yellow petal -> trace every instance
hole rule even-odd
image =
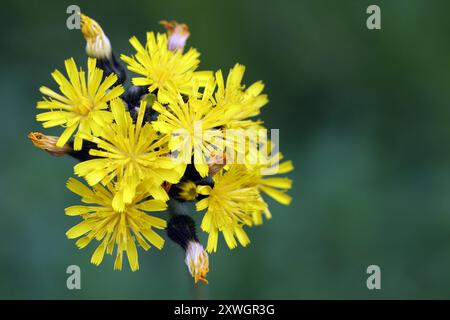
[[[79,195],[82,197],[89,197],[93,195],[93,193],[91,189],[90,189],[85,185],[79,181],[73,178],[69,178],[67,182],[66,183],[66,187],[74,193]]]
[[[100,265],[103,259],[106,247],[106,246],[103,241],[97,248],[94,252],[91,258],[91,263],[98,266],[99,265]]]
[[[91,222],[86,220],[78,224],[70,229],[66,232],[66,236],[70,239],[73,239],[81,236],[92,230],[92,224]]]
[[[260,186],[260,189],[268,195],[280,203],[285,205],[289,205],[290,204],[292,200],[291,196],[287,195],[286,193],[275,189],[270,187]]]
[[[73,216],[82,215],[87,213],[94,212],[95,207],[84,206],[78,205],[74,205],[76,206],[71,206],[66,208],[65,210],[65,214],[69,216]]]
[[[144,229],[146,230],[142,230],[141,232],[150,243],[156,247],[156,248],[161,249],[164,245],[165,240],[153,230],[151,229]]]
[[[209,199],[207,198],[201,200],[196,203],[196,209],[197,211],[201,211],[207,208],[209,203]]]
[[[165,202],[157,200],[148,200],[137,205],[136,207],[139,209],[146,211],[162,211],[166,210],[167,206],[167,205]]]
[[[209,233],[206,250],[210,253],[215,252],[217,251],[218,235],[218,234],[217,230],[211,230],[211,232]]]
[[[139,268],[138,257],[135,241],[130,239],[128,242],[127,251],[127,256],[131,269],[133,272],[138,270]]]
[[[276,177],[272,178],[266,178],[262,180],[262,184],[273,187],[284,189],[290,189],[292,186],[292,180],[291,180],[287,178],[281,178]]]
[[[225,240],[227,244],[230,249],[234,249],[237,245],[236,239],[235,239],[233,231],[231,228],[224,228],[226,229],[222,230],[224,237]]]
[[[235,229],[235,233],[241,245],[245,247],[246,246],[250,243],[250,241],[245,231],[240,227],[236,227]]]
[[[66,128],[63,133],[58,140],[56,144],[57,147],[63,147],[67,142],[70,138],[76,129],[77,128],[77,124],[75,124],[71,126]],[[76,148],[75,150],[77,150]]]

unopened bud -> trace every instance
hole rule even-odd
[[[112,54],[111,44],[108,38],[105,34],[100,26],[96,21],[85,15],[81,13],[81,31],[86,41],[86,53],[91,57],[101,59],[105,58],[110,59]]]
[[[196,284],[199,280],[205,283],[209,283],[206,279],[207,274],[209,271],[209,258],[207,253],[199,242],[192,241],[187,244],[189,245],[187,246],[185,262],[188,267],[189,271],[194,279],[194,281]]]
[[[59,138],[55,136],[47,136],[41,133],[37,132],[32,132],[28,134],[28,137],[34,145],[36,147],[40,149],[45,151],[54,156],[61,156],[69,153],[72,151],[72,147],[67,143],[61,147],[57,147],[56,144]]]
[[[190,35],[189,29],[188,25],[184,24],[180,24],[175,21],[167,21],[164,20],[159,23],[166,28],[169,37],[168,48],[169,50],[174,51],[180,50],[181,52],[184,48],[187,40]]]

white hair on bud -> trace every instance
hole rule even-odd
[[[186,255],[185,262],[188,267],[189,271],[194,279],[195,283],[196,283],[200,280],[207,283],[206,276],[209,270],[209,259],[208,255],[201,244],[195,241],[189,241],[186,251]]]

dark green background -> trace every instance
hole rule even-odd
[[[64,59],[74,56],[79,64],[85,65],[84,42],[79,31],[69,31],[65,26],[67,5],[75,3],[100,23],[110,39],[116,53],[133,53],[127,39],[133,35],[143,40],[147,30],[161,30],[157,22],[162,19],[176,19],[189,24],[192,35],[188,42],[202,53],[201,69],[229,69],[236,61],[247,65],[246,83],[263,79],[271,103],[263,109],[262,116],[269,128],[280,128],[282,152],[295,163],[296,169],[290,176],[294,181],[292,206],[286,207],[270,201],[273,220],[249,231],[251,246],[230,251],[221,239],[218,253],[211,256],[210,284],[201,288],[200,296],[212,298],[369,298],[450,298],[450,26],[449,1],[402,0],[378,1],[346,0],[270,1],[20,1],[0,2],[0,99],[1,103],[0,144],[0,298],[123,298],[156,299],[193,297],[192,281],[187,272],[182,251],[169,240],[162,251],[140,252],[140,270],[132,274],[127,266],[123,272],[113,272],[113,258],[107,256],[100,268],[89,264],[94,245],[80,252],[64,233],[79,220],[64,215],[64,208],[80,200],[63,186],[72,173],[73,159],[54,158],[34,148],[26,138],[28,131],[43,130],[35,120],[35,104],[40,98],[39,85],[56,86],[50,75],[54,68],[62,69]],[[369,31],[366,27],[366,7],[371,4],[380,4],[382,12],[382,31]],[[69,291],[66,287],[66,267],[72,264],[80,265],[82,272],[82,291]],[[382,272],[382,290],[370,292],[366,287],[366,267],[372,264],[380,265]],[[60,130],[47,130],[55,135]]]

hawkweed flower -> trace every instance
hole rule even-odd
[[[38,102],[37,108],[51,110],[37,115],[37,121],[43,122],[43,127],[48,128],[58,126],[64,126],[65,130],[56,143],[56,147],[63,147],[78,128],[74,141],[74,149],[79,151],[82,147],[82,139],[79,133],[94,134],[98,134],[102,126],[112,121],[112,114],[107,110],[109,101],[121,95],[124,91],[121,85],[110,88],[117,82],[117,77],[114,73],[107,77],[102,82],[103,71],[96,67],[96,59],[88,58],[88,73],[86,78],[85,73],[82,69],[78,70],[74,59],[70,57],[65,63],[68,79],[60,72],[56,70],[51,74],[57,83],[62,94],[59,94],[44,86],[40,88],[40,92],[45,95],[44,100]]]
[[[85,247],[94,239],[101,242],[91,257],[91,262],[96,265],[100,265],[105,253],[112,255],[116,245],[117,249],[114,269],[122,270],[122,260],[125,252],[132,271],[139,270],[138,255],[135,240],[146,252],[152,245],[161,250],[165,240],[152,229],[165,229],[166,221],[147,213],[165,210],[167,206],[164,201],[156,200],[148,200],[149,195],[145,188],[138,188],[132,201],[121,211],[115,210],[112,204],[116,190],[113,182],[104,186],[98,184],[90,188],[72,177],[67,181],[67,188],[81,197],[82,201],[89,205],[74,205],[65,209],[66,215],[83,217],[83,221],[70,229],[66,234],[69,239],[81,238],[76,241],[77,247],[81,249]]]
[[[186,102],[181,95],[163,95],[159,101],[154,102],[153,109],[159,113],[157,120],[152,122],[153,127],[160,132],[170,136],[169,147],[172,152],[178,152],[178,157],[187,162],[194,156],[194,165],[196,169],[202,177],[207,177],[209,170],[208,164],[210,160],[217,152],[223,152],[227,146],[227,141],[221,128],[225,126],[235,113],[239,111],[239,106],[227,106],[227,108],[218,107],[214,106],[208,98],[207,94],[203,93],[202,98],[199,98],[199,94],[192,96]],[[198,92],[199,87],[196,87],[195,92]]]
[[[196,233],[195,223],[193,219],[187,215],[183,214],[175,215],[168,221],[167,232],[168,237],[183,248],[185,252],[185,262],[191,275],[196,283],[200,281],[207,283],[206,276],[209,271],[209,258],[207,253],[203,248],[198,239]],[[172,199],[172,208],[174,202]]]
[[[195,72],[199,63],[199,52],[195,49],[191,48],[184,54],[179,50],[175,51],[169,50],[167,34],[156,34],[152,32],[148,32],[146,45],[144,47],[135,36],[130,39],[131,44],[137,52],[134,56],[121,55],[121,59],[126,63],[129,70],[141,75],[141,77],[134,77],[132,80],[133,84],[139,86],[148,86],[150,94],[157,89],[172,92],[178,92],[188,95],[192,94],[192,79],[199,81],[210,77],[210,72]]]
[[[208,209],[201,222],[201,229],[209,234],[206,251],[214,253],[217,249],[218,235],[221,231],[229,248],[232,249],[237,246],[236,238],[242,246],[248,245],[250,241],[244,229],[244,226],[253,226],[253,211],[264,211],[267,205],[262,201],[257,188],[258,177],[253,173],[249,172],[243,165],[231,165],[228,171],[224,170],[217,174],[213,177],[214,183],[213,187],[209,186],[203,186],[198,188],[198,192],[207,197],[197,202],[196,207],[197,211]]]
[[[89,154],[97,158],[76,164],[74,170],[76,175],[84,177],[91,186],[100,182],[105,185],[117,177],[116,190],[112,205],[116,210],[121,211],[134,199],[137,186],[142,182],[150,195],[159,200],[168,200],[167,194],[162,186],[162,182],[178,183],[183,173],[175,161],[168,156],[167,137],[160,137],[149,123],[142,123],[146,109],[146,101],[141,101],[139,112],[136,122],[134,123],[122,100],[118,98],[111,101],[110,105],[114,122],[103,127],[97,136],[83,134],[83,138],[96,144],[97,148],[90,149]]]

